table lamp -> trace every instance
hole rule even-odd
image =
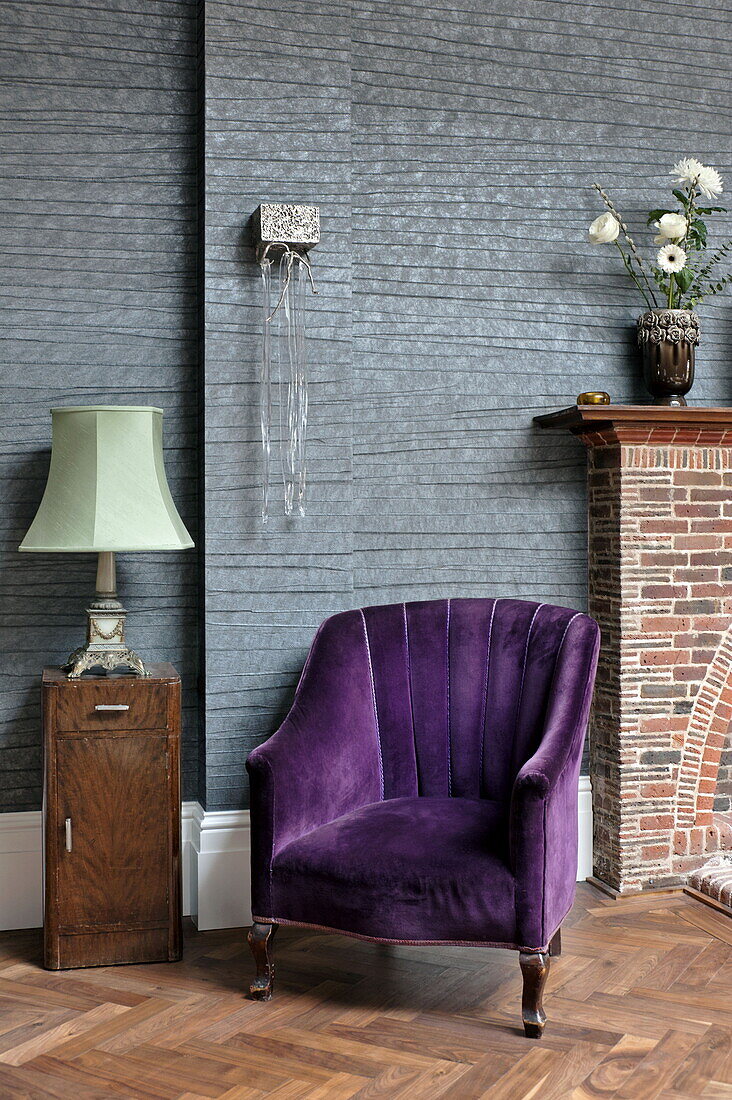
[[[162,443],[162,409],[144,406],[88,406],[52,408],[52,453],[47,485],[36,515],[19,549],[24,552],[53,553],[98,553],[96,596],[87,609],[87,643],[74,651],[63,667],[70,679],[78,679],[84,671],[100,666],[107,671],[124,666],[143,677],[147,673],[140,657],[126,646],[125,635],[126,611],[116,597],[115,552],[178,550],[194,546],[173,502],[164,471]]]

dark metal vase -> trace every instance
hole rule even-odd
[[[653,309],[641,315],[638,320],[638,342],[642,352],[645,384],[655,403],[674,406],[686,406],[685,396],[692,387],[694,379],[695,348],[699,341],[699,318],[694,311],[681,309]]]

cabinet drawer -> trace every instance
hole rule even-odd
[[[169,688],[167,684],[118,679],[109,681],[92,680],[66,683],[61,690],[56,690],[56,729],[60,732],[94,731],[99,730],[129,730],[164,729],[168,728],[168,706]]]

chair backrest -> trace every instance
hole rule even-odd
[[[538,746],[557,661],[572,620],[586,617],[568,608],[510,599],[460,599],[368,607],[345,615],[361,615],[367,641],[384,774],[384,798],[420,795],[508,800],[516,773]]]

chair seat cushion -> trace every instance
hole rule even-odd
[[[374,939],[413,942],[482,942],[516,947],[514,884],[506,849],[506,806],[497,802],[446,797],[404,797],[369,804],[314,830],[281,849],[272,865],[273,913],[258,916],[331,928]]]

